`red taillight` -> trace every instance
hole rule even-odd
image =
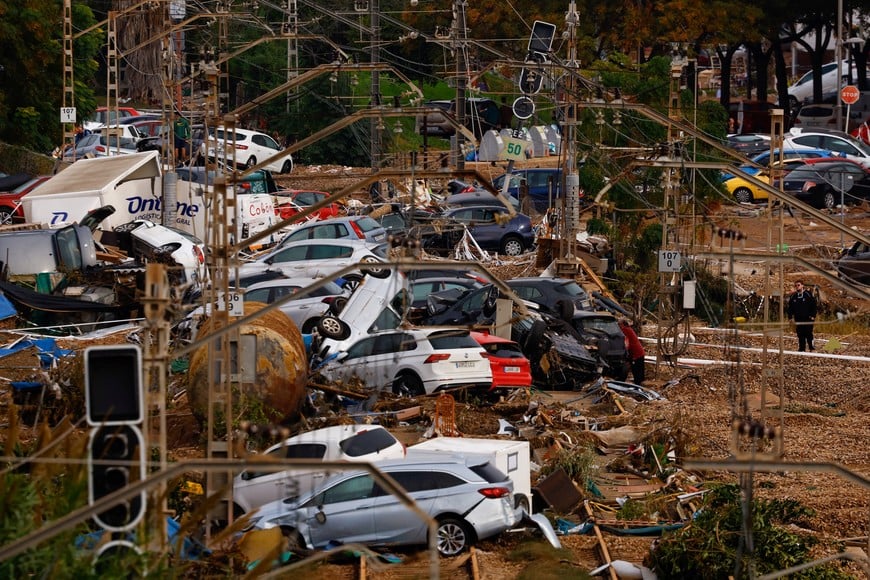
[[[446,360],[450,358],[450,354],[430,354],[424,362],[424,364],[430,364]]]
[[[243,145],[238,144],[234,146],[236,150],[247,150],[249,146]]]
[[[97,145],[95,148],[95,150],[101,153],[106,153],[106,149],[105,147],[101,145]]]
[[[503,487],[494,487],[490,488],[484,488],[477,491],[487,498],[496,499],[510,496],[510,489]]]
[[[816,183],[811,181],[806,181],[802,187],[802,191],[808,191],[813,188],[817,185]]]
[[[360,239],[365,239],[365,233],[361,230],[356,222],[351,221],[350,224],[353,230]]]
[[[194,253],[195,257],[199,264],[203,264],[204,262],[204,255],[202,251],[199,247],[200,246],[194,246]]]
[[[246,190],[250,190],[252,185],[248,182],[240,182],[242,183],[237,183],[236,186],[242,189]]]

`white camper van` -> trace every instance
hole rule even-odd
[[[109,205],[115,206],[116,212],[101,225],[105,230],[136,220],[146,220],[162,224],[163,216],[163,173],[159,152],[149,151],[128,155],[82,160],[68,167],[22,198],[22,205],[26,221],[56,227],[71,223],[92,209]],[[273,226],[277,221],[272,194],[250,187],[236,187],[232,192],[236,197],[235,229],[230,231],[234,242],[246,239]],[[208,222],[207,195],[202,185],[179,180],[176,193],[174,227],[208,242]]]

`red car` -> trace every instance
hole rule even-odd
[[[482,346],[485,352],[485,356],[489,359],[493,378],[491,390],[506,388],[531,388],[532,380],[530,363],[523,353],[520,347],[516,342],[484,332],[470,332],[471,336]]]
[[[21,198],[42,183],[50,178],[50,175],[34,177],[24,174],[18,174],[0,179],[0,225],[23,222],[24,220],[24,214],[21,205]]]
[[[302,190],[281,190],[275,193],[275,198],[276,214],[283,220],[288,219],[315,204],[323,201],[332,194],[326,192]],[[319,219],[326,219],[342,215],[342,206],[337,203],[330,203],[311,215]]]

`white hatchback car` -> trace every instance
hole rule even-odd
[[[292,319],[303,334],[311,334],[323,315],[331,312],[336,313],[342,310],[348,299],[349,292],[333,282],[326,283],[298,298],[292,298],[282,304],[279,309]],[[270,304],[278,300],[297,293],[314,283],[315,279],[305,278],[285,278],[261,282],[249,286],[244,293],[244,302],[260,302],[266,304]]]
[[[376,247],[361,241],[347,240],[302,240],[275,249],[259,257],[253,261],[242,264],[239,268],[239,276],[243,277],[271,270],[279,270],[287,277],[297,277],[316,278],[330,276],[345,267],[362,263],[380,264],[386,261],[386,255]],[[343,277],[352,288],[364,278],[362,272],[355,272]],[[369,275],[377,277],[389,276],[389,269],[368,269]]]
[[[410,396],[429,394],[446,388],[463,387],[489,389],[492,385],[492,373],[490,363],[482,347],[471,336],[468,330],[461,328],[432,327],[426,328],[388,330],[363,337],[343,351],[327,358],[316,370],[329,381],[347,381],[355,377],[364,382],[367,388],[374,390],[389,389],[396,394]]]
[[[221,159],[225,157],[238,166],[251,167],[270,159],[270,162],[262,168],[278,173],[290,173],[293,168],[293,160],[290,154],[277,156],[284,150],[272,137],[264,133],[245,129],[236,128],[234,132],[227,130],[223,127],[217,127],[202,144],[201,149],[202,154],[211,159]]]
[[[406,456],[406,447],[381,425],[351,424],[328,427],[296,435],[268,448],[262,455],[275,459],[316,459],[324,461],[371,462],[389,459],[400,459]],[[248,469],[235,476],[233,483],[233,495],[235,515],[240,515],[265,504],[288,496],[306,494],[336,472],[321,468],[307,468],[278,471]]]

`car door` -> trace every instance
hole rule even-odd
[[[374,506],[379,489],[371,475],[361,474],[331,486],[305,504],[301,510],[309,531],[309,539],[315,548],[321,548],[333,541],[344,543],[358,542],[363,543],[374,543],[378,536]]]
[[[260,471],[253,467],[241,473],[234,486],[234,494],[239,505],[252,508],[283,498],[301,495],[313,489],[327,474],[324,469],[296,469],[281,471],[264,470]],[[277,459],[323,459],[327,449],[325,444],[316,442],[305,442],[279,446],[267,452],[265,456]]]
[[[305,272],[309,269],[310,265],[307,260],[309,256],[309,246],[293,246],[279,251],[273,254],[267,261],[270,266],[279,267],[285,274],[292,275],[306,276]]]
[[[377,542],[387,544],[416,544],[425,543],[427,536],[427,526],[425,521],[396,496],[379,487],[379,492],[374,501],[374,509],[377,521]],[[443,477],[450,475],[431,471],[413,471],[387,470],[387,474],[414,499],[417,507],[423,512],[431,515],[436,504]]]
[[[506,231],[506,224],[500,224],[496,222],[496,214],[503,214],[497,208],[493,209],[485,208],[476,208],[473,210],[472,221],[468,230],[481,247],[487,250],[498,250],[503,236]]]
[[[324,368],[324,374],[331,378],[346,381],[356,377],[367,385],[374,379],[371,375],[373,370],[368,363],[369,357],[374,349],[375,337],[366,337],[355,343],[348,348],[346,352],[346,356],[340,361],[331,361],[326,364]]]

